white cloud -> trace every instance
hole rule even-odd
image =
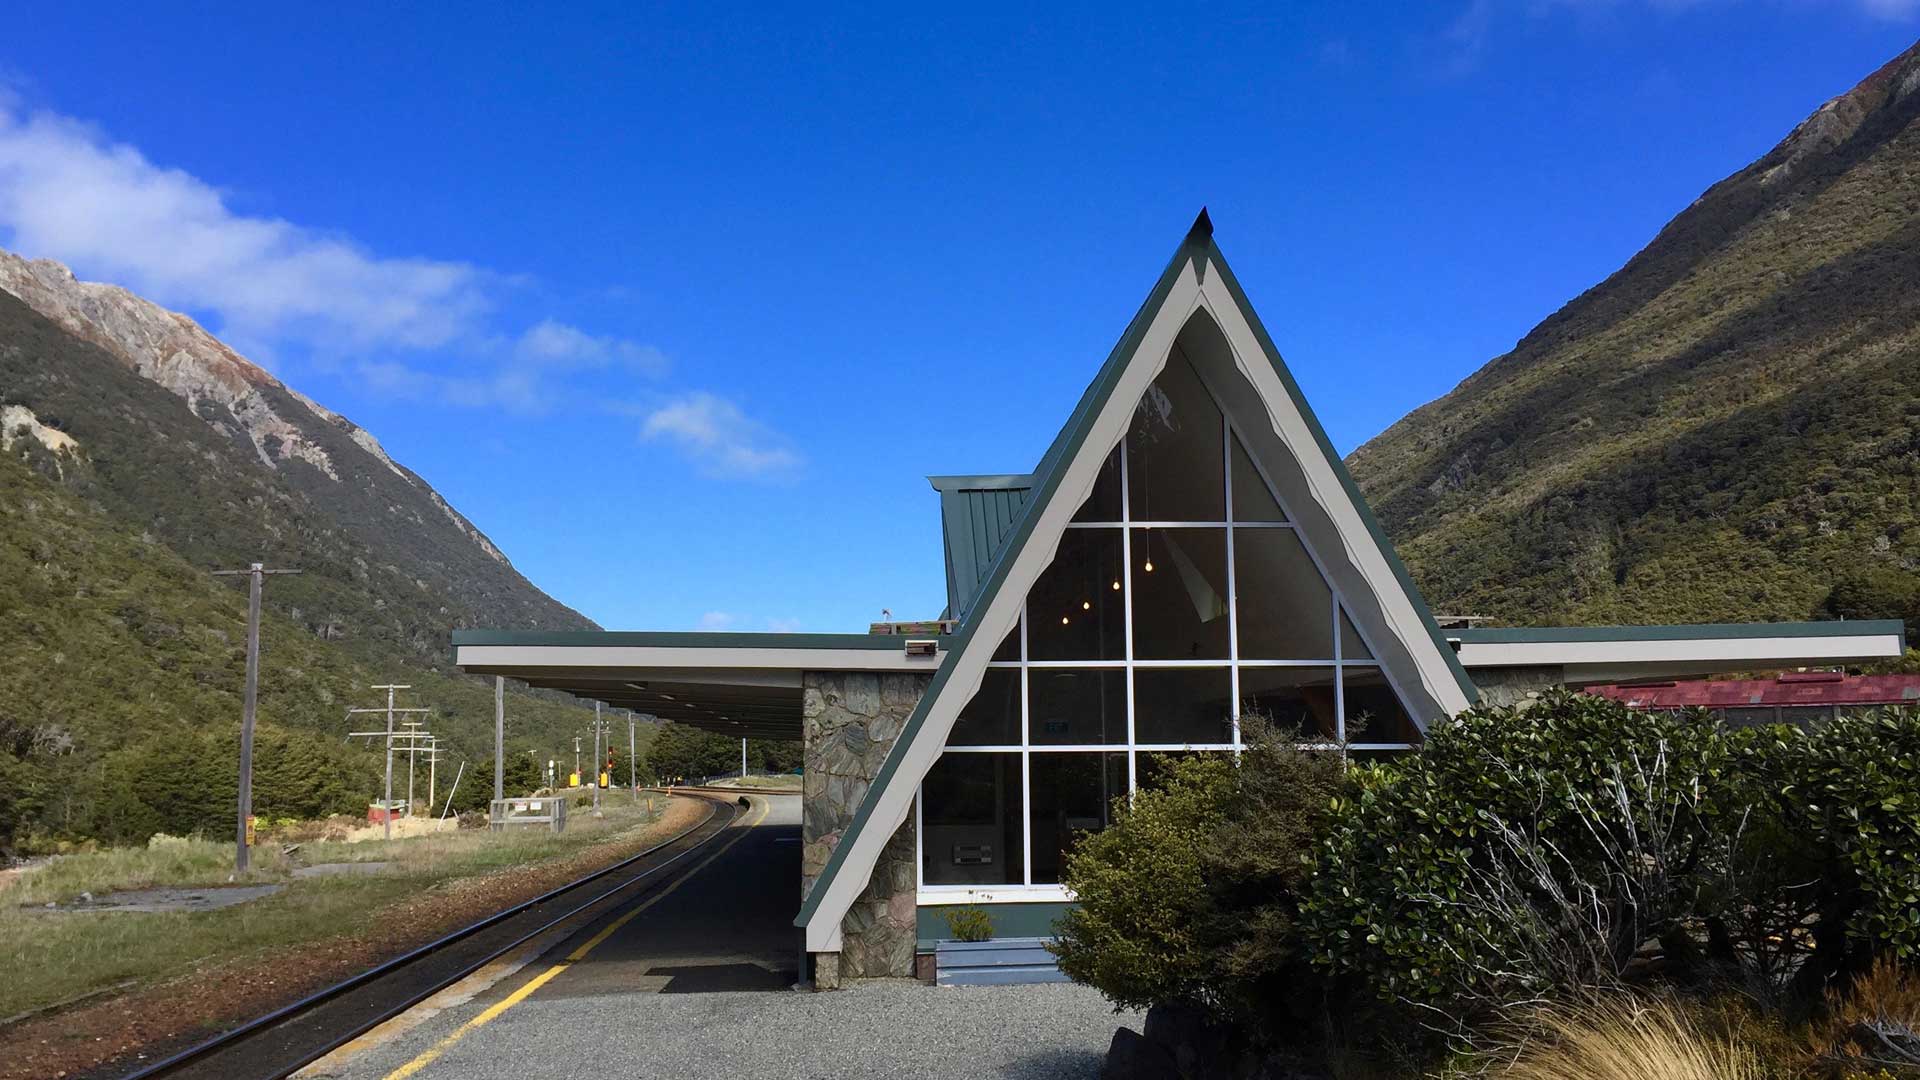
[[[1644,8],[1670,16],[1703,8],[1738,5],[1744,0],[1466,0],[1451,20],[1430,41],[1445,75],[1464,75],[1479,68],[1501,24],[1519,17],[1543,18],[1567,12],[1576,17],[1594,17]],[[1903,21],[1920,17],[1920,0],[1845,0],[1847,5],[1872,18],[1891,21]],[[1800,2],[1804,0],[1772,0],[1776,4]]]
[[[727,612],[715,610],[704,613],[697,622],[697,629],[704,631],[721,631],[728,630],[735,626],[738,621],[737,616]]]
[[[80,122],[46,112],[26,113],[0,98],[0,224],[23,253],[51,256],[112,280],[166,306],[218,311],[231,333],[267,339],[288,337],[422,348],[439,346],[472,332],[488,307],[486,273],[463,262],[373,256],[348,240],[275,219],[236,214],[220,191],[183,171],[159,167],[130,145],[112,142]]]
[[[648,412],[640,430],[643,439],[669,442],[711,475],[733,477],[774,477],[791,473],[801,464],[800,456],[770,429],[746,416],[735,403],[709,392],[695,390]]]
[[[164,306],[213,315],[219,335],[261,362],[292,353],[389,396],[437,404],[539,415],[563,408],[643,414],[645,437],[670,442],[711,475],[765,477],[791,471],[801,460],[783,439],[723,397],[686,389],[663,405],[625,407],[607,376],[666,377],[672,364],[653,346],[544,317],[518,333],[502,327],[501,305],[514,279],[467,262],[377,255],[352,240],[276,218],[238,213],[220,188],[179,169],[165,167],[87,124],[46,110],[29,111],[7,81],[0,77],[0,239],[24,256],[58,258],[86,277],[108,280]]]
[[[574,326],[549,319],[538,323],[523,333],[515,345],[515,355],[525,361],[560,368],[596,368],[617,364],[649,376],[665,375],[670,365],[668,359],[658,348],[611,337],[594,336]]]
[[[767,631],[775,633],[790,633],[799,632],[804,622],[798,617],[784,618],[780,617],[769,617],[765,620]]]
[[[1920,0],[1860,0],[1862,8],[1873,17],[1894,21],[1905,21],[1920,16]]]

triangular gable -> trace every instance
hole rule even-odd
[[[1067,523],[1089,495],[1109,451],[1125,436],[1137,404],[1193,321],[1202,328],[1186,337],[1195,367],[1209,366],[1217,377],[1243,378],[1253,392],[1221,402],[1276,489],[1325,578],[1340,591],[1344,608],[1419,727],[1467,707],[1477,693],[1444,639],[1214,244],[1204,210],[1036,469],[1025,503],[975,592],[938,672],[908,721],[795,921],[805,928],[809,952],[837,951],[841,920],[866,883],[884,844],[906,817],[921,779],[941,753],[954,721],[980,684],[989,656],[1016,623],[1029,590],[1056,553]]]

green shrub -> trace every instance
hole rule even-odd
[[[1735,800],[1747,810],[1744,864],[1752,869],[1742,890],[1750,904],[1727,917],[1749,942],[1772,943],[1786,955],[1773,965],[1776,972],[1794,973],[1799,993],[1810,998],[1867,971],[1878,957],[1892,957],[1909,963],[1920,960],[1920,711],[1905,708],[1817,725],[1809,730],[1773,726],[1740,733]]]
[[[1056,925],[1057,937],[1051,947],[1066,975],[1097,988],[1120,1008],[1143,1008],[1165,1003],[1206,1000],[1217,968],[1218,948],[1205,932],[1214,922],[1203,855],[1225,820],[1233,788],[1231,764],[1216,757],[1197,757],[1171,762],[1162,787],[1138,790],[1131,805],[1119,804],[1109,828],[1083,838],[1067,860],[1062,879],[1078,901]]]
[[[943,916],[955,941],[963,942],[979,942],[991,940],[994,928],[990,915],[979,906],[967,905],[948,909]]]
[[[1058,925],[1057,951],[1063,970],[1125,1007],[1194,1003],[1230,1021],[1256,1040],[1298,1038],[1301,1021],[1321,1017],[1323,979],[1315,972],[1295,922],[1297,900],[1311,867],[1307,856],[1345,770],[1340,754],[1299,748],[1296,733],[1274,730],[1249,715],[1242,722],[1247,747],[1237,763],[1223,754],[1168,760],[1164,781],[1136,793],[1131,806],[1118,807],[1112,827],[1083,841],[1068,861],[1065,879],[1079,903]]]
[[[1716,904],[1725,884],[1724,776],[1733,754],[1723,730],[1701,715],[1648,715],[1598,697],[1556,691],[1523,710],[1477,707],[1433,729],[1422,752],[1391,764],[1358,768],[1333,805],[1308,897],[1302,906],[1302,927],[1324,968],[1365,982],[1383,997],[1446,1005],[1456,1021],[1480,1007],[1527,999],[1558,989],[1605,987],[1619,981],[1642,943],[1680,934],[1701,906]]]

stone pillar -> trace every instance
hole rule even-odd
[[[930,676],[914,673],[806,672],[803,678],[803,731],[804,735],[802,896],[811,890],[852,821],[869,788],[930,680]],[[860,977],[912,977],[916,939],[915,822],[911,814],[888,841],[867,884],[842,921],[842,952],[815,956],[815,984],[821,988],[833,988]]]
[[[1506,707],[1523,706],[1544,690],[1564,685],[1564,668],[1557,666],[1540,667],[1478,668],[1471,670],[1469,674],[1480,691],[1482,704]]]

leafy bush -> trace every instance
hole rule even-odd
[[[1083,838],[1067,860],[1062,879],[1078,901],[1058,922],[1053,950],[1063,971],[1076,980],[1093,986],[1121,1008],[1143,1008],[1162,1003],[1208,1000],[1216,971],[1219,946],[1205,932],[1215,922],[1202,855],[1225,820],[1232,793],[1232,765],[1212,756],[1173,761],[1161,787],[1137,791],[1130,807],[1120,802],[1110,827]]]
[[[962,942],[980,942],[990,940],[993,935],[993,926],[991,918],[985,910],[972,904],[948,909],[943,915],[954,940]]]
[[[1064,971],[1126,1007],[1193,1003],[1231,1020],[1255,1039],[1296,1034],[1300,1018],[1314,1014],[1320,984],[1295,923],[1297,898],[1311,868],[1307,857],[1344,770],[1340,754],[1299,748],[1296,733],[1270,729],[1255,716],[1242,718],[1247,747],[1237,765],[1223,754],[1165,760],[1163,782],[1135,793],[1132,806],[1118,806],[1113,826],[1084,840],[1069,859],[1064,879],[1079,903],[1059,922],[1055,949]]]
[[[1806,731],[1777,726],[1744,733],[1737,762],[1737,800],[1751,811],[1753,841],[1747,844],[1753,882],[1743,890],[1753,905],[1734,916],[1757,910],[1771,917],[1771,923],[1749,919],[1747,940],[1776,943],[1791,954],[1775,968],[1796,973],[1799,991],[1809,997],[1866,972],[1883,954],[1909,963],[1920,960],[1920,711],[1908,709],[1827,723]]]
[[[1724,882],[1723,777],[1733,755],[1724,732],[1701,716],[1648,715],[1598,697],[1556,691],[1523,710],[1479,707],[1433,729],[1422,752],[1395,763],[1356,769],[1348,787],[1335,801],[1301,919],[1322,967],[1366,981],[1382,996],[1467,1007],[1495,1007],[1561,989],[1618,984],[1642,943],[1676,936]]]

